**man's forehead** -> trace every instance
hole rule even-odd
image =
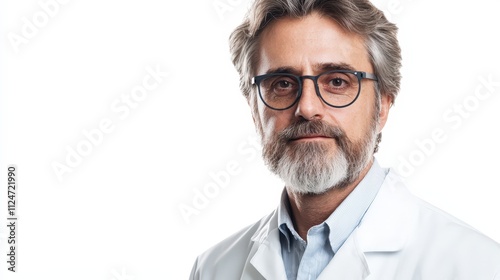
[[[360,70],[356,68],[370,66],[366,49],[362,37],[356,34],[347,32],[332,19],[318,14],[311,14],[301,18],[281,18],[274,21],[265,28],[260,36],[257,53],[258,57],[256,66],[257,74],[261,74],[278,70],[285,70],[285,72],[301,72],[307,70],[317,71],[342,69],[349,70]],[[371,69],[361,69],[367,71]]]

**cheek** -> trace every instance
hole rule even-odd
[[[352,110],[347,114],[343,114],[337,117],[339,121],[341,126],[345,131],[347,135],[351,140],[355,141],[359,141],[365,138],[368,132],[372,129],[374,112],[375,110],[374,106],[371,102],[376,102],[373,100],[369,100],[370,102],[362,102],[351,108],[347,108]]]
[[[258,106],[258,113],[262,126],[262,130],[264,139],[270,139],[279,132],[288,126],[290,122],[287,115],[288,111],[276,111],[268,108],[264,105],[261,102]]]
[[[262,124],[263,136],[265,139],[269,139],[271,136],[275,134],[276,126],[276,117],[267,109],[260,106],[259,107],[259,113],[260,119]]]
[[[360,112],[354,116],[357,116],[353,118],[352,117],[351,121],[346,129],[346,134],[347,132],[348,137],[354,141],[359,141],[366,136],[367,131],[370,129],[371,123],[371,116],[368,116],[366,111],[364,112]]]
[[[257,131],[259,135],[263,138],[265,134],[264,128],[265,126],[264,121],[264,117],[262,113],[262,108],[260,102],[258,102],[257,98],[255,93],[253,93],[249,98],[248,102],[252,112],[252,117]]]

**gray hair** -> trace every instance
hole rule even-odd
[[[382,12],[374,6],[367,0],[256,0],[247,14],[243,23],[236,28],[230,36],[230,49],[232,61],[240,76],[240,87],[243,94],[248,99],[252,90],[251,79],[255,73],[259,36],[264,28],[271,22],[282,17],[291,17],[298,18],[317,12],[333,19],[347,31],[360,35],[364,40],[365,47],[369,55],[374,72],[378,79],[376,86],[376,93],[388,95],[393,103],[400,89],[401,52],[397,38],[397,26],[388,21]]]

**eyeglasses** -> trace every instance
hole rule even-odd
[[[332,107],[339,108],[343,108],[349,106],[354,103],[359,96],[361,89],[361,79],[368,79],[378,81],[377,77],[373,74],[359,71],[341,70],[336,70],[323,73],[316,76],[298,76],[287,73],[273,73],[252,77],[252,84],[258,86],[260,98],[267,107],[276,110],[285,110],[290,108],[296,104],[302,95],[302,85],[304,79],[311,79],[314,83],[316,93],[323,102]]]

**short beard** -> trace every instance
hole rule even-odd
[[[332,189],[342,189],[355,182],[372,158],[376,144],[376,134],[377,122],[376,117],[372,119],[371,128],[359,142],[352,142],[341,128],[329,125],[321,121],[311,121],[303,120],[293,124],[263,143],[263,157],[270,170],[281,178],[285,183],[288,190],[295,193],[315,195],[324,193]],[[320,142],[293,142],[293,140],[308,135],[323,135],[331,138],[332,143]],[[335,144],[337,148],[336,151],[331,151]]]

